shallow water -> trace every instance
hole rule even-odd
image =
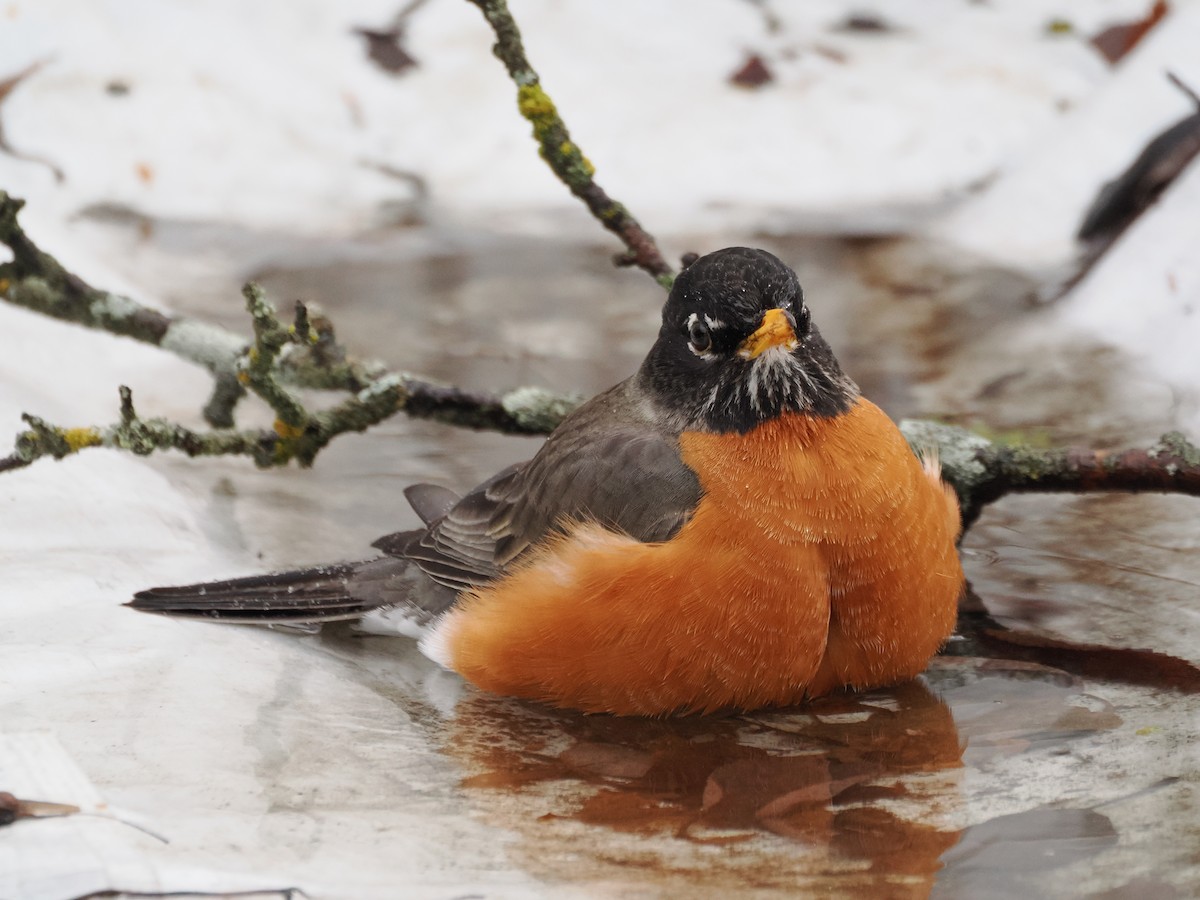
[[[625,896],[851,895],[876,897],[1187,896],[1200,892],[1200,699],[1199,501],[1162,497],[1009,498],[986,512],[964,541],[964,563],[973,588],[958,635],[921,682],[793,710],[747,716],[651,721],[578,716],[463,690],[457,694],[404,642],[334,630],[316,637],[278,636],[348,665],[406,724],[356,732],[354,758],[342,763],[340,811],[350,815],[408,804],[426,789],[410,780],[377,778],[402,731],[437,754],[430,779],[444,786],[460,814],[495,831],[507,861],[494,878]],[[900,241],[762,239],[799,269],[814,315],[848,372],[894,417],[931,415],[1051,443],[1115,444],[1145,440],[1173,427],[1169,387],[1141,380],[1113,352],[1047,329],[1048,313],[1028,304],[1033,286],[1017,277]],[[493,239],[439,255],[397,247],[362,258],[254,272],[278,302],[315,301],[335,320],[344,344],[391,365],[470,387],[498,389],[528,382],[591,394],[631,373],[655,334],[661,292],[640,273],[612,270],[603,250],[551,242]],[[322,455],[314,471],[258,473],[235,461],[157,463],[211,496],[211,539],[258,557],[264,568],[366,555],[371,538],[416,523],[399,494],[406,483],[427,479],[461,489],[535,450],[539,440],[507,438],[396,418],[366,435],[341,438]],[[288,764],[260,772],[270,791],[308,782],[341,738],[317,722],[292,738]],[[212,291],[204,314],[238,323],[239,299]]]

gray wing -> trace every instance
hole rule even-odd
[[[631,379],[584,404],[555,431],[532,460],[507,469],[467,494],[425,531],[381,538],[376,547],[411,560],[436,583],[458,591],[493,579],[541,538],[573,521],[594,521],[648,543],[670,539],[690,517],[703,492],[695,475],[680,459],[677,433],[655,422]]]
[[[152,589],[138,593],[129,605],[144,611],[274,624],[357,618],[377,607],[400,607],[419,626],[452,606],[462,590],[492,580],[548,533],[573,521],[595,521],[645,542],[669,540],[690,517],[702,494],[697,478],[680,460],[677,433],[654,421],[633,382],[626,382],[582,406],[548,439],[534,459],[501,472],[460,499],[445,489],[427,485],[411,488],[406,495],[428,527],[386,536],[374,544],[388,555],[369,561],[204,584]]]

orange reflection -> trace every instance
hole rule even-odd
[[[461,703],[447,732],[446,747],[471,772],[462,785],[491,823],[516,830],[520,838],[510,851],[530,873],[548,879],[694,889],[697,885],[828,886],[867,892],[874,896],[925,896],[930,891],[940,855],[957,841],[958,832],[936,825],[959,801],[957,770],[962,766],[962,748],[950,708],[920,681],[883,691],[828,698],[801,709],[742,716],[654,720],[574,715],[476,694]]]

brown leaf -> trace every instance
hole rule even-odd
[[[888,22],[881,16],[872,12],[862,12],[850,14],[838,24],[834,26],[833,31],[872,34],[880,34],[889,33],[897,30],[892,24]]]
[[[1115,64],[1131,51],[1145,36],[1148,32],[1166,16],[1170,8],[1166,0],[1156,0],[1148,14],[1141,20],[1109,26],[1094,36],[1090,42],[1110,64]]]
[[[383,71],[393,75],[399,75],[418,65],[417,60],[406,51],[402,45],[405,35],[403,28],[394,28],[386,30],[376,30],[365,28],[357,28],[353,31],[365,39],[368,58]]]
[[[751,54],[739,69],[729,77],[729,82],[736,86],[749,89],[758,89],[774,80],[774,75],[768,67],[762,57],[757,54]]]

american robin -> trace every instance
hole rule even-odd
[[[955,496],[941,481],[936,460],[919,461],[889,417],[860,394],[813,323],[795,272],[766,251],[732,247],[701,257],[679,274],[665,304],[659,336],[636,374],[581,406],[558,427],[531,461],[508,468],[461,497],[431,484],[412,486],[405,494],[427,527],[387,536],[374,543],[385,555],[369,561],[138,593],[130,606],[146,611],[257,622],[304,622],[355,618],[380,609],[405,633],[418,633],[424,653],[487,691],[593,712],[656,714],[789,705],[843,688],[869,688],[909,679],[920,672],[952,631],[964,580],[955,546],[961,520]]]

